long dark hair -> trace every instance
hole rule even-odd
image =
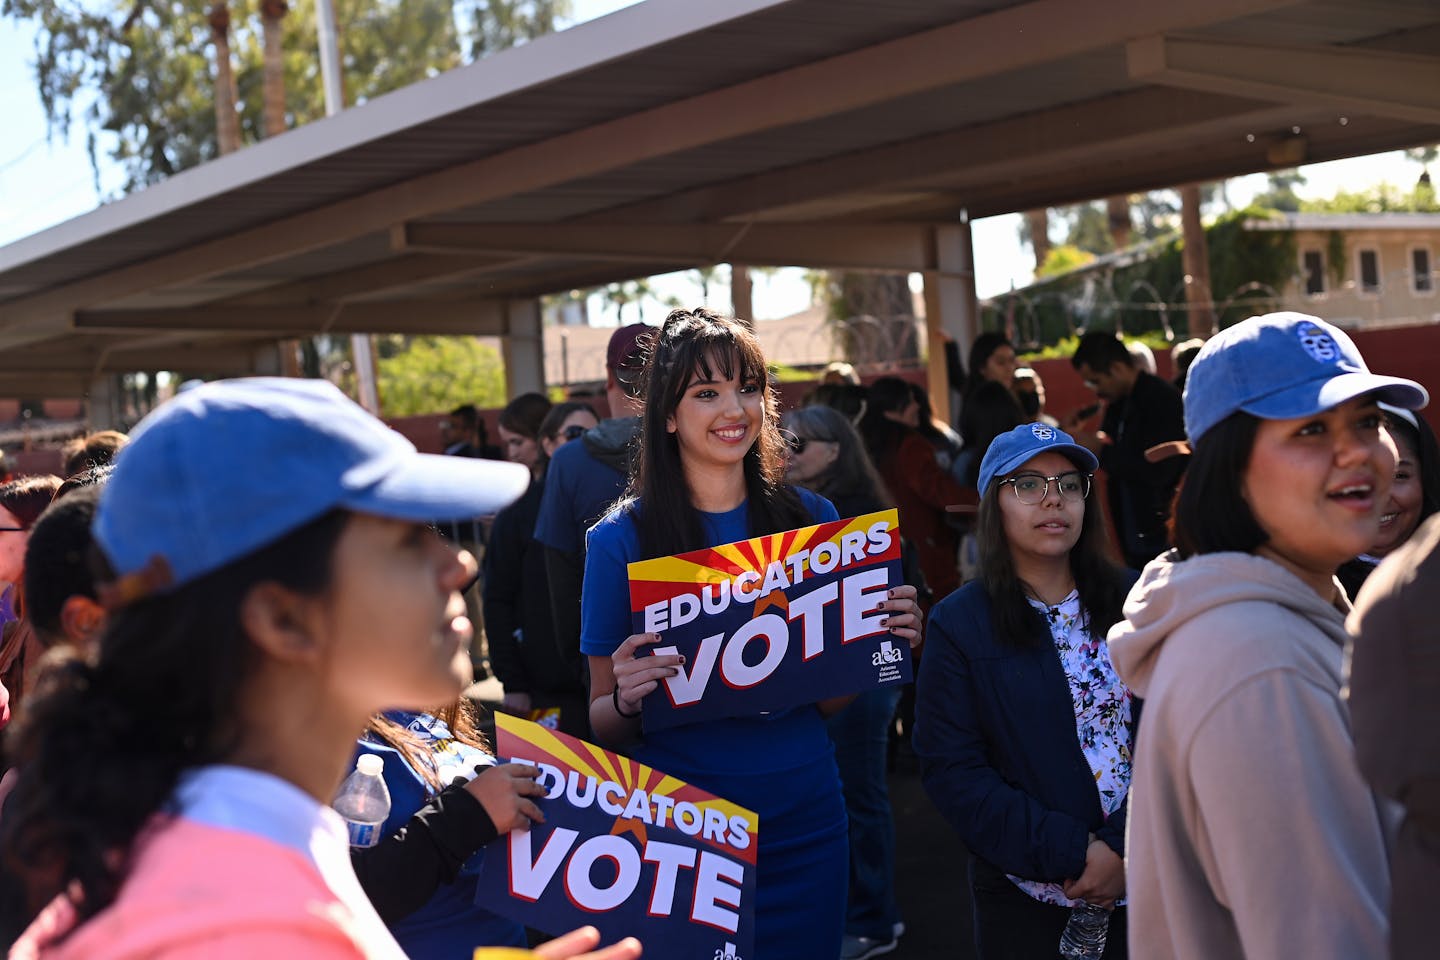
[[[1026,585],[1016,572],[1010,547],[1004,529],[999,497],[1006,494],[1003,485],[996,481],[981,496],[976,535],[984,588],[991,601],[993,626],[1001,642],[1023,647],[1033,646],[1051,642],[1045,621],[1027,599]],[[1070,567],[1081,605],[1087,616],[1087,627],[1092,637],[1103,638],[1111,626],[1121,619],[1127,584],[1122,568],[1112,560],[1099,502],[1093,490],[1085,503],[1080,535],[1069,555]]]
[[[837,458],[824,474],[813,481],[810,488],[835,503],[843,512],[846,508],[839,505],[871,505],[859,512],[869,512],[894,506],[894,501],[877,472],[856,431],[841,412],[826,406],[807,406],[787,412],[782,420],[784,427],[800,438],[837,443]]]
[[[1245,500],[1242,487],[1260,422],[1257,417],[1242,411],[1234,413],[1206,431],[1193,445],[1193,452],[1174,500],[1169,527],[1170,539],[1180,559],[1215,552],[1252,552],[1269,539]]]
[[[264,548],[169,593],[142,599],[115,613],[92,661],[72,657],[45,674],[17,727],[19,780],[8,798],[0,830],[0,875],[21,888],[8,890],[0,907],[0,936],[18,934],[38,910],[73,883],[80,887],[75,905],[82,919],[92,916],[114,901],[125,876],[136,835],[166,803],[184,770],[224,760],[234,750],[241,732],[236,725],[239,698],[258,657],[241,623],[240,607],[253,586],[269,580],[304,595],[318,596],[330,586],[335,548],[350,514],[334,510]]]
[[[1386,410],[1384,414],[1386,426],[1395,437],[1404,442],[1413,454],[1419,476],[1422,499],[1416,526],[1440,510],[1440,444],[1426,421],[1417,412],[1415,424],[1403,417]]]
[[[669,314],[648,349],[642,379],[645,406],[635,470],[621,508],[630,509],[637,528],[642,557],[656,557],[700,549],[709,546],[699,512],[693,507],[676,437],[667,431],[667,424],[696,374],[708,380],[716,376],[756,382],[762,391],[763,411],[759,434],[743,459],[750,536],[760,536],[810,524],[811,520],[794,490],[784,484],[785,463],[784,442],[778,426],[778,401],[768,381],[764,357],[756,337],[744,324],[702,308],[691,311],[676,309]]]
[[[915,432],[910,426],[884,416],[888,412],[898,412],[903,410],[914,400],[908,383],[898,377],[886,376],[877,379],[870,385],[868,403],[866,410],[858,425],[860,434],[875,465],[883,468],[908,433]]]

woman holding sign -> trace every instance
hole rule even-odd
[[[1125,895],[1124,829],[1137,705],[1110,665],[1104,641],[1106,630],[1121,618],[1124,595],[1134,578],[1105,557],[1105,533],[1097,502],[1089,498],[1096,457],[1056,428],[1039,423],[1022,425],[995,438],[981,461],[977,535],[983,575],[941,601],[930,613],[925,669],[918,679],[915,750],[922,758],[925,789],[970,850],[976,948],[979,958],[1053,958],[1073,909],[1088,904],[1111,908]],[[1125,956],[1123,907],[1109,923],[1108,958]]]
[[[208,384],[171,400],[143,421],[102,494],[92,532],[114,575],[101,594],[112,616],[93,656],[55,664],[28,709],[20,736],[20,777],[4,808],[2,936],[30,923],[9,956],[23,958],[141,957],[164,960],[288,957],[343,960],[404,957],[355,880],[343,821],[328,807],[368,718],[385,707],[429,705],[459,696],[469,676],[469,626],[459,590],[475,572],[474,560],[437,538],[428,521],[489,513],[519,496],[528,481],[526,470],[487,461],[424,455],[325,381],[254,379]],[[575,953],[595,946],[595,932],[586,930],[554,949]],[[600,956],[638,957],[632,940]]]
[[[588,655],[592,682],[591,723],[597,737],[648,765],[757,812],[760,821],[755,946],[756,957],[831,960],[840,955],[847,874],[846,815],[824,715],[849,701],[809,703],[767,713],[671,728],[641,735],[641,702],[684,665],[680,655],[645,655],[661,635],[632,633],[626,565],[635,560],[668,556],[838,519],[834,506],[819,495],[784,485],[786,461],[774,394],[767,386],[765,362],[754,334],[741,323],[703,310],[672,312],[661,329],[646,366],[645,409],[638,460],[629,495],[590,532],[584,584],[582,650]],[[920,623],[912,587],[901,586],[883,602],[892,635],[907,641],[918,641]]]

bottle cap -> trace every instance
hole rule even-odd
[[[383,771],[383,761],[381,757],[373,754],[364,754],[357,759],[356,768],[360,773],[372,776],[380,776]]]

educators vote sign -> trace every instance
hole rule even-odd
[[[907,642],[894,638],[882,624],[887,612],[876,608],[902,581],[897,510],[888,510],[674,556],[628,564],[633,630],[637,633],[658,633],[662,639],[649,650],[654,655],[683,653],[686,662],[642,702],[644,730],[651,731],[727,716],[750,715],[910,681],[913,667]]]
[[[556,936],[587,923],[600,929],[603,944],[634,935],[642,941],[646,956],[753,959],[757,814],[637,762],[562,733],[501,713],[496,714],[496,755],[539,766],[546,796],[538,802],[546,821],[511,833],[487,849],[479,877],[476,901],[485,908]]]

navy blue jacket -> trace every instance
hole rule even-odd
[[[919,672],[913,746],[923,763],[923,781],[929,795],[972,853],[1003,871],[1025,879],[1058,883],[1081,875],[1091,832],[1123,857],[1127,798],[1109,819],[1104,818],[1094,778],[1079,743],[1072,699],[1059,655],[1052,643],[1023,648],[1002,642],[994,635],[989,597],[976,580],[949,595],[930,611],[922,668]],[[1132,742],[1140,704],[1132,702]]]

